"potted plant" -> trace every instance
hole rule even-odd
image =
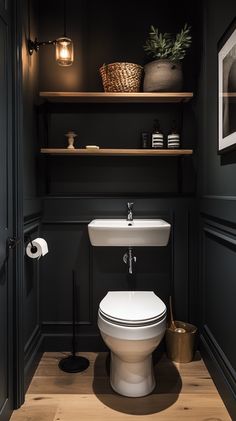
[[[171,91],[176,92],[182,90],[183,81],[181,61],[184,59],[187,51],[191,44],[190,26],[185,24],[182,30],[174,36],[173,34],[167,33],[160,33],[158,29],[151,26],[148,38],[144,46],[146,53],[151,56],[154,60],[144,66],[145,75],[144,80],[143,90],[147,92],[164,92]]]

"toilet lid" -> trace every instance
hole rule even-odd
[[[151,291],[117,291],[113,292],[108,292],[107,294],[100,303],[99,310],[106,318],[118,323],[143,324],[152,323],[162,318],[166,311],[166,307],[162,300]]]

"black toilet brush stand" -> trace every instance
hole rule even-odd
[[[72,344],[72,354],[60,360],[58,365],[61,370],[65,372],[72,373],[82,372],[83,371],[87,369],[89,365],[89,360],[86,358],[81,356],[77,356],[76,353],[76,282],[75,271],[73,271],[73,275],[72,298],[72,304],[73,322],[72,327],[73,325]]]

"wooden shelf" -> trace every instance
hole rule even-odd
[[[143,92],[131,93],[121,92],[117,93],[103,92],[40,92],[39,96],[51,102],[62,102],[69,103],[67,102],[82,103],[175,103],[188,102],[193,96],[193,92],[163,92],[149,93]]]
[[[84,149],[80,148],[76,149],[52,148],[42,148],[41,151],[42,154],[54,155],[69,156],[176,156],[193,155],[193,150],[191,149],[150,149]]]
[[[225,92],[223,93],[219,96],[223,97],[221,96],[231,98],[236,98],[236,92]]]

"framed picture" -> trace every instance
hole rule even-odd
[[[220,40],[218,44],[218,152],[223,153],[232,149],[236,148],[236,18],[234,20]]]

